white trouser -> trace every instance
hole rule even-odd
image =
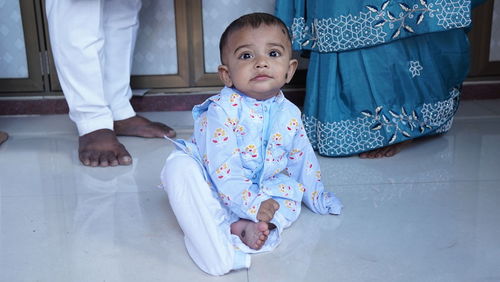
[[[99,129],[113,129],[113,121],[125,119],[136,115],[129,101],[132,94],[129,83],[132,63],[132,58],[139,24],[138,13],[141,7],[141,0],[46,0],[46,9],[52,50],[60,83],[70,109],[70,118],[76,123],[80,136]]]
[[[221,205],[205,180],[200,165],[192,158],[183,152],[175,151],[168,157],[161,174],[162,185],[167,193],[171,207],[185,236],[185,243],[188,253],[196,264],[204,271],[212,275],[222,275],[236,269],[246,268],[250,267],[250,255],[236,249],[233,243],[239,240],[236,236],[230,234],[230,217],[227,212]]]

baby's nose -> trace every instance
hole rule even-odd
[[[269,66],[268,63],[267,59],[263,56],[259,56],[257,59],[256,64],[256,68],[264,68]]]

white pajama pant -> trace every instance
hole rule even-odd
[[[182,151],[175,151],[168,157],[161,174],[162,185],[167,193],[171,207],[184,234],[186,248],[193,261],[205,272],[212,275],[222,275],[236,269],[246,268],[250,267],[250,255],[236,248],[235,244],[237,236],[230,234],[230,223],[234,221],[218,200],[216,195],[210,188],[205,179],[199,163]]]
[[[129,83],[132,64],[132,59],[139,23],[138,16],[142,0],[46,0],[46,7],[51,45],[59,80],[70,109],[70,118],[76,123],[80,136],[99,129],[113,129],[113,121],[126,119],[136,115],[129,101],[132,94]]]

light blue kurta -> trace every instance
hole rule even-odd
[[[185,143],[191,153],[205,167],[206,177],[219,196],[222,203],[238,217],[256,221],[256,215],[262,201],[273,198],[281,205],[272,222],[281,230],[297,219],[303,202],[314,212],[322,214],[339,214],[342,206],[333,193],[324,191],[318,161],[307,137],[302,123],[300,110],[281,94],[272,98],[262,101],[251,98],[239,92],[235,89],[226,87],[218,94],[192,109],[195,122],[192,143]]]
[[[468,71],[469,59],[469,45],[464,29],[471,25],[471,5],[481,1],[459,0],[366,0],[355,1],[323,0],[277,0],[276,13],[288,25],[293,36],[293,46],[295,50],[302,50],[310,54],[303,119],[307,133],[314,148],[326,156],[346,156],[378,148],[427,135],[445,132],[451,127],[453,117],[457,109],[461,85]]]

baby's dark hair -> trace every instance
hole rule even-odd
[[[282,28],[282,31],[285,33],[291,45],[291,37],[287,27],[285,23],[280,19],[273,15],[266,13],[252,13],[250,14],[246,14],[235,20],[226,28],[222,35],[219,44],[220,56],[221,62],[223,59],[223,48],[227,43],[229,35],[232,33],[249,26],[253,28],[258,28],[262,24],[271,26],[276,25]]]

